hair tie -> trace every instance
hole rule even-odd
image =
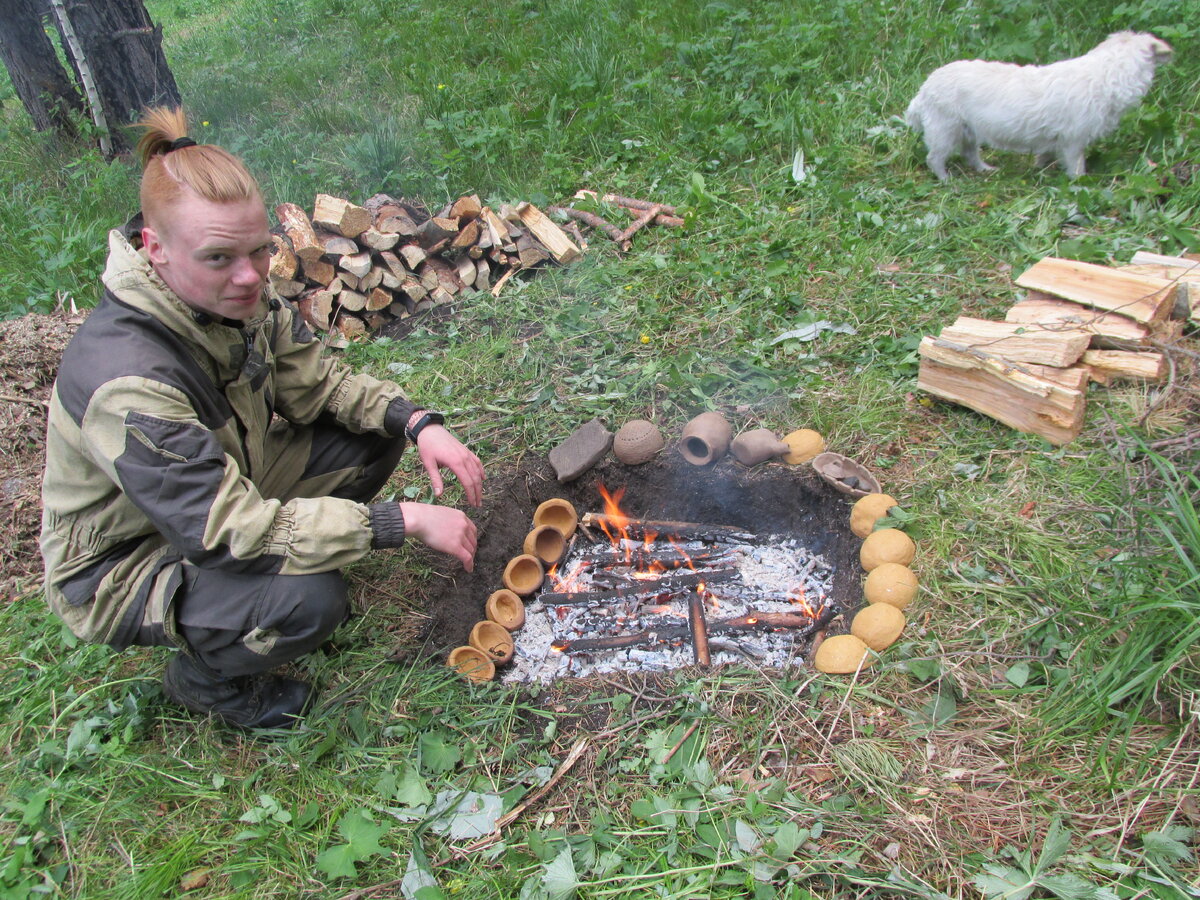
[[[164,153],[168,153],[187,147],[196,146],[197,142],[186,136],[173,140]]]

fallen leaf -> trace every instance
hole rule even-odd
[[[202,868],[193,871],[187,874],[182,877],[179,886],[182,891],[190,891],[205,887],[210,880],[211,868]]]
[[[1020,517],[1028,519],[1032,516],[1033,511],[1036,507],[1036,501],[1029,501],[1023,505],[1019,513]]]
[[[809,779],[815,783],[822,784],[832,779],[837,776],[832,767],[824,766],[814,766],[809,769]]]

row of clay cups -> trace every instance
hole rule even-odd
[[[472,627],[468,644],[451,650],[447,663],[472,681],[490,681],[495,675],[496,667],[511,662],[516,646],[510,634],[520,629],[525,623],[524,598],[535,592],[544,582],[546,571],[560,560],[565,552],[568,539],[577,528],[578,516],[573,504],[563,498],[552,498],[539,505],[533,516],[533,528],[524,539],[523,552],[509,561],[501,578],[505,587],[492,593],[485,604],[485,618]]]
[[[918,582],[910,566],[916,556],[916,545],[906,533],[896,528],[876,528],[877,522],[887,516],[890,508],[897,505],[895,499],[885,493],[871,493],[860,498],[853,506],[850,519],[851,531],[864,539],[860,551],[860,561],[867,574],[864,584],[864,594],[867,604],[853,617],[850,633],[829,638],[818,648],[813,663],[820,671],[833,674],[850,674],[873,663],[872,651],[879,653],[899,638],[906,624],[905,610],[917,593]]]

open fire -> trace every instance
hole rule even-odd
[[[705,666],[748,661],[761,666],[785,667],[806,652],[814,635],[842,610],[831,598],[834,566],[794,537],[766,534],[721,524],[633,519],[622,510],[623,488],[610,493],[600,485],[604,512],[583,514],[560,560],[550,570],[541,589],[528,599],[525,628],[515,634],[514,660],[503,676],[505,681],[546,682],[565,675],[577,677],[632,669],[663,670],[694,664]]]

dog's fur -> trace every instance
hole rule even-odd
[[[1039,165],[1049,165],[1056,157],[1071,178],[1084,174],[1086,146],[1115,129],[1122,114],[1137,103],[1149,89],[1157,66],[1171,59],[1172,47],[1152,34],[1127,31],[1115,33],[1083,56],[1040,66],[977,60],[957,60],[934,71],[926,80],[906,111],[906,124],[925,135],[928,166],[940,180],[949,177],[945,162],[958,153],[978,172],[994,169],[980,158],[981,145],[1036,154]]]

